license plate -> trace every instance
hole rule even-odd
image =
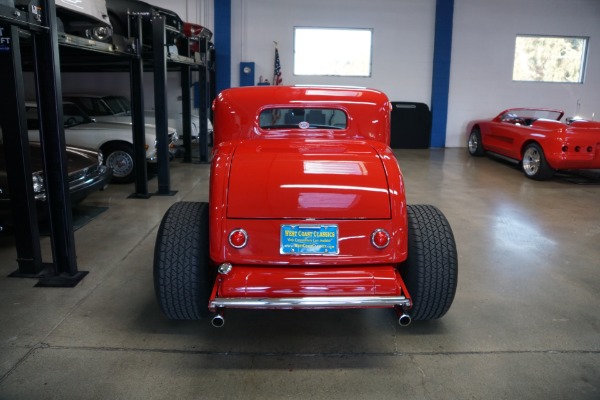
[[[320,255],[325,254],[332,254],[334,255],[339,253],[338,236],[338,225],[318,225],[281,225],[280,236],[280,254],[299,254],[303,255],[310,254]]]

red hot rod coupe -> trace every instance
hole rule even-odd
[[[224,90],[214,102],[214,145],[211,169],[209,202],[177,202],[163,216],[156,239],[154,259],[154,278],[157,300],[164,313],[171,319],[199,319],[213,315],[212,325],[222,327],[226,308],[276,309],[393,308],[401,325],[408,325],[413,320],[439,319],[447,312],[454,298],[457,282],[457,255],[454,237],[447,220],[437,208],[429,205],[407,205],[401,171],[390,146],[390,103],[385,94],[375,90],[352,88],[260,86]]]
[[[503,111],[493,119],[473,121],[468,125],[468,152],[474,156],[481,156],[488,152],[515,162],[520,162],[526,177],[537,180],[543,180],[551,178],[557,170],[600,169],[600,122],[575,119],[567,119],[565,123],[560,122],[564,112],[560,110],[531,108],[514,108]]]

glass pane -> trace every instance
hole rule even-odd
[[[112,114],[116,114],[125,113],[127,110],[124,106],[122,102],[118,97],[112,96],[106,96],[105,95],[104,100],[112,112]]]
[[[315,28],[295,28],[294,49],[294,75],[349,76],[369,77],[371,73],[372,30],[368,29]]]
[[[513,74],[513,80],[520,81],[530,81],[583,83],[585,60],[587,49],[587,38],[566,37],[518,36],[516,39]]]
[[[277,108],[273,109],[267,109],[261,112],[260,117],[260,127],[264,129],[293,128],[309,129],[311,128],[340,129],[346,129],[347,125],[347,117],[344,111],[333,109],[310,108]]]

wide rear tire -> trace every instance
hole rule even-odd
[[[408,312],[414,320],[428,320],[440,318],[447,312],[453,301],[456,292],[458,272],[457,251],[453,234],[448,222],[442,213],[436,207],[429,205],[409,205],[407,209],[408,213],[408,259],[401,267],[400,271],[414,305]]]
[[[164,216],[160,225],[156,240],[154,258],[154,282],[156,298],[164,314],[170,319],[191,320],[204,318],[209,315],[208,304],[212,281],[209,267],[208,226],[208,203],[192,202],[177,202],[171,206]]]

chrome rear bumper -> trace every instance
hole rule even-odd
[[[273,298],[215,298],[208,303],[211,310],[222,308],[270,309],[294,309],[329,308],[365,308],[370,307],[389,308],[397,306],[409,309],[412,305],[411,300],[403,296],[319,296],[317,297]]]

